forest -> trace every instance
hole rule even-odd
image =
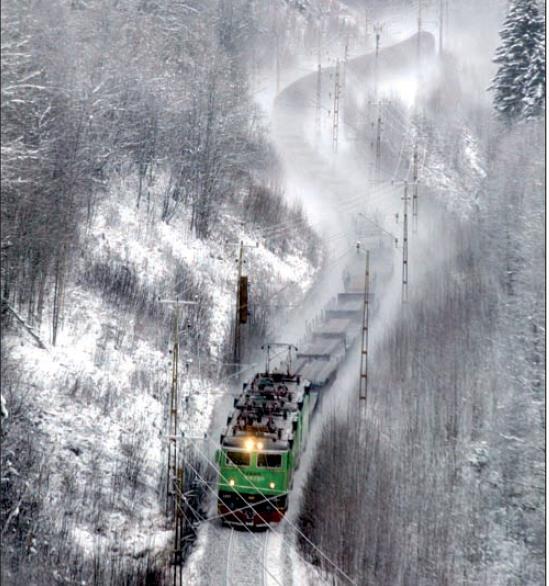
[[[254,552],[255,539],[233,543],[211,522],[213,473],[208,459],[237,388],[264,359],[260,348],[271,338],[304,337],[345,268],[340,251],[356,245],[359,216],[374,218],[395,241],[395,276],[371,319],[366,444],[359,441],[362,422],[356,404],[359,382],[358,347],[342,367],[315,428],[291,501],[289,521],[270,531],[279,553],[255,553],[265,584],[337,583],[376,584],[542,584],[545,576],[545,3],[534,0],[436,0],[2,0],[0,279],[1,305],[1,578],[6,584],[171,584],[173,520],[166,512],[170,384],[174,355],[179,364],[179,429],[185,442],[209,440],[179,454],[185,462],[186,523],[180,558],[188,584],[230,584],[227,556]],[[420,147],[420,223],[410,238],[410,300],[401,305],[402,189]],[[240,244],[250,288],[241,359],[235,365],[235,292]],[[305,107],[277,120],[277,97],[298,86]],[[391,49],[417,34],[419,48],[395,66]],[[369,60],[381,50],[374,98]],[[342,63],[347,67],[340,105],[336,101]],[[335,109],[343,111],[337,156]]]

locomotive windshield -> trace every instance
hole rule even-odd
[[[282,463],[282,457],[280,454],[258,453],[257,458],[257,466],[259,467],[280,468]]]
[[[226,451],[227,462],[229,465],[244,466],[249,466],[250,464],[251,457],[250,453],[242,452],[230,451]]]

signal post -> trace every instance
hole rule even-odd
[[[239,250],[237,278],[236,299],[235,325],[233,347],[233,361],[235,369],[235,373],[238,371],[242,358],[243,339],[241,326],[247,323],[248,319],[248,276],[243,274],[243,266],[245,262],[244,257],[244,248],[256,248],[258,244],[254,246],[246,245],[241,241]]]

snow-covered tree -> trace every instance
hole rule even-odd
[[[514,0],[511,5],[501,33],[502,43],[496,52],[494,62],[500,66],[490,88],[494,93],[494,105],[500,116],[509,121],[525,116],[530,117],[540,112],[544,108],[545,94],[545,70],[544,57],[545,35],[543,18],[540,14],[537,0]]]
[[[545,59],[545,36],[544,31],[538,34],[539,40],[535,47],[531,63],[526,76],[527,83],[523,100],[524,106],[523,113],[526,118],[537,116],[543,112],[545,105],[545,86],[546,82]]]

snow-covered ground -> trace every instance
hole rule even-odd
[[[298,246],[282,257],[264,246],[260,236],[237,221],[234,210],[224,210],[216,237],[203,241],[191,236],[187,218],[182,214],[168,223],[152,221],[145,205],[135,208],[136,181],[126,176],[110,186],[110,194],[100,202],[91,224],[81,230],[85,253],[73,271],[65,293],[63,325],[54,348],[40,349],[30,338],[14,334],[4,337],[14,367],[21,372],[20,385],[28,389],[26,396],[35,415],[33,423],[45,439],[51,476],[47,493],[48,505],[51,511],[69,511],[72,540],[89,556],[99,551],[119,550],[121,556],[162,553],[173,533],[165,523],[164,504],[157,498],[165,464],[165,420],[171,372],[169,348],[171,341],[159,334],[173,315],[173,305],[161,303],[186,288],[176,283],[177,267],[183,267],[194,292],[207,292],[207,338],[199,349],[184,346],[179,391],[181,403],[180,427],[187,437],[201,437],[208,431],[215,406],[221,396],[231,391],[231,383],[218,378],[234,309],[237,246],[240,241],[255,247],[246,249],[247,270],[252,288],[257,282],[268,291],[292,285],[295,296],[303,295],[313,282],[315,269]],[[105,283],[97,283],[95,267],[110,267],[109,282],[122,271],[132,275],[133,290],[159,307],[155,316],[144,315],[101,290]],[[198,326],[190,306],[182,308],[181,320],[190,319],[194,328]],[[39,334],[47,341],[51,317],[47,314]],[[161,176],[152,195],[153,205],[161,196],[163,187]],[[61,515],[54,520],[58,528],[67,520]]]

